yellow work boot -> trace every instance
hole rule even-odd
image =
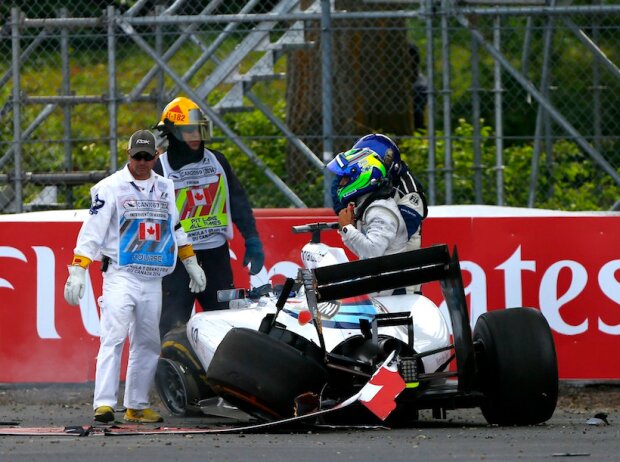
[[[153,423],[162,422],[163,420],[162,416],[157,412],[153,410],[149,409],[143,409],[137,410],[128,408],[124,416],[124,420],[128,422],[147,423]]]
[[[95,409],[94,420],[99,422],[106,423],[110,422],[114,420],[114,411],[112,407],[108,406],[100,406]]]

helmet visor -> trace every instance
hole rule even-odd
[[[189,139],[197,139],[198,137],[202,141],[209,141],[211,138],[210,124],[206,120],[201,123],[197,124],[192,124],[175,126],[175,130],[174,131],[175,137],[181,141],[186,141]]]
[[[338,176],[349,176],[351,173],[351,167],[358,163],[367,156],[374,154],[370,149],[352,149],[348,151],[340,153],[326,165],[328,170],[329,170]]]
[[[182,131],[192,132],[196,130],[200,131],[199,132],[200,138],[203,141],[209,141],[211,138],[211,125],[208,119],[207,120],[202,111],[198,108],[193,108],[188,110],[188,119],[187,124],[179,125],[179,129]]]

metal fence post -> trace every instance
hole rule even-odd
[[[162,110],[167,102],[165,99],[165,89],[164,72],[158,67],[157,67],[155,88],[156,86],[157,110]],[[155,24],[155,49],[159,56],[162,56],[163,52],[163,39],[164,39],[162,31],[163,26],[159,24]],[[160,16],[164,10],[164,6],[156,3],[155,10],[156,16]]]
[[[435,109],[436,95],[434,81],[435,76],[434,67],[434,49],[433,26],[433,0],[425,0],[425,17],[427,49],[426,66],[428,81],[428,98],[427,102],[428,110],[428,120],[427,124],[428,128],[428,165],[427,169],[428,175],[428,195],[429,205],[436,205],[437,201],[436,196],[436,184],[435,180],[436,170],[436,164],[435,160],[436,150],[435,123]]]
[[[530,187],[528,197],[528,207],[533,208],[535,203],[538,178],[540,166],[540,159],[542,140],[542,133],[549,129],[547,113],[542,105],[539,105],[537,113],[534,140],[534,145],[531,164]],[[544,33],[543,58],[543,65],[541,77],[540,90],[545,98],[549,100],[550,70],[550,62],[553,33],[553,18],[549,17],[546,23]],[[551,155],[549,143],[545,142],[548,157]]]
[[[442,0],[441,34],[442,44],[442,90],[444,141],[444,170],[445,204],[449,205],[453,203],[453,189],[452,184],[453,170],[452,147],[451,105],[451,76],[450,55],[449,18],[448,9],[450,6],[450,0]]]
[[[474,158],[473,159],[474,184],[475,196],[475,203],[479,204],[483,204],[482,163],[481,128],[480,117],[481,119],[480,88],[480,70],[479,68],[480,60],[478,43],[472,36],[471,45],[472,90],[471,88],[472,100],[472,141]]]
[[[593,144],[595,149],[599,152],[603,152],[602,133],[602,101],[601,99],[603,87],[601,83],[601,66],[597,57],[593,53],[592,62],[592,94],[593,102],[592,115],[593,137]],[[600,38],[600,19],[594,16],[592,24],[592,40],[596,43],[598,43]],[[597,193],[600,193],[600,186],[597,184]],[[596,3],[601,4],[601,0]]]
[[[70,75],[69,38],[69,31],[65,26],[61,30],[61,38],[60,42],[61,54],[62,82],[61,94],[64,96],[71,96]],[[71,139],[72,129],[71,121],[72,109],[72,105],[68,102],[63,104],[63,141],[65,156],[64,161],[65,171],[70,172],[73,170],[72,154],[72,143]],[[68,185],[66,188],[66,194],[65,198],[67,207],[73,208],[73,200],[72,187]],[[62,7],[58,15],[62,18],[68,17],[68,13],[67,8]]]
[[[503,90],[502,85],[501,64],[495,59],[494,65],[495,121],[496,171],[496,205],[504,205],[504,183],[503,146],[503,114],[502,105],[503,99],[502,94]],[[501,50],[501,18],[499,15],[494,18],[493,37],[494,46],[497,50]]]
[[[23,212],[23,183],[21,162],[22,162],[21,116],[21,100],[20,73],[21,69],[20,54],[20,30],[19,26],[20,14],[20,10],[16,7],[11,8],[11,27],[12,49],[12,64],[13,76],[12,74],[13,88],[12,96],[13,102],[13,141],[14,169],[15,175],[14,179],[15,197],[15,212]]]
[[[331,8],[331,0],[321,0],[321,41],[322,63],[322,77],[321,81],[322,85],[323,139],[323,162],[326,164],[333,159],[333,133],[332,110],[332,64],[331,57],[332,51]],[[325,170],[324,179],[324,206],[332,206],[331,189],[332,175]]]
[[[108,100],[110,147],[110,172],[115,172],[118,168],[118,126],[117,103],[116,68],[116,47],[115,24],[116,13],[114,6],[107,6],[107,32],[108,54]]]

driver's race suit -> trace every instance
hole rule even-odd
[[[344,226],[340,232],[344,244],[357,256],[362,259],[392,254],[404,251],[407,243],[407,232],[405,224],[394,199],[388,198],[384,199],[378,199],[369,204],[361,216],[356,222],[356,226],[350,225]]]
[[[346,225],[340,231],[343,243],[357,256],[361,259],[376,257],[407,251],[409,240],[405,222],[393,197],[373,200],[364,210],[361,217],[356,220],[356,225]],[[376,295],[402,294],[418,292],[421,286],[412,286],[388,291],[382,291]],[[356,201],[357,205],[364,202],[366,195]]]

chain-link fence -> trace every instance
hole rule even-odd
[[[0,212],[88,206],[88,187],[125,163],[127,138],[134,130],[155,126],[164,105],[179,94],[195,99],[215,124],[211,146],[225,153],[257,207],[322,206],[329,200],[329,179],[325,179],[322,163],[366,133],[381,132],[394,137],[411,169],[424,182],[431,204],[474,203],[589,210],[618,208],[620,96],[619,46],[620,7],[612,2],[500,1],[483,1],[328,0],[77,1],[3,2],[0,9],[2,59],[0,70]]]

